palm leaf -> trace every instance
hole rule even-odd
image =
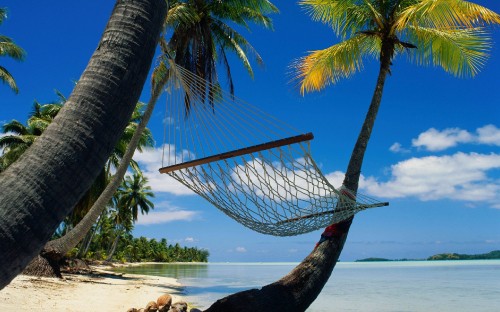
[[[322,22],[332,27],[333,30],[336,34],[344,39],[357,32],[364,29],[374,20],[373,13],[368,2],[363,3],[366,5],[360,5],[357,0],[303,0],[298,3],[305,9],[307,14],[311,15],[313,20]]]
[[[195,9],[190,6],[183,3],[179,3],[174,5],[169,9],[164,23],[165,27],[174,27],[180,24],[188,25],[195,24],[200,21],[200,17]]]
[[[0,80],[8,84],[13,91],[17,94],[19,91],[16,83],[12,75],[2,66],[0,66]]]
[[[432,28],[455,28],[461,26],[471,28],[488,24],[500,24],[500,15],[478,4],[460,0],[421,0],[407,7],[399,14],[394,26],[399,30],[405,29],[406,25],[420,26]]]
[[[0,56],[8,56],[16,60],[20,61],[24,59],[26,52],[20,47],[15,44],[10,38],[1,35],[0,40]]]
[[[359,33],[352,38],[323,50],[313,51],[311,54],[296,61],[292,66],[297,74],[294,79],[299,81],[301,94],[315,90],[321,90],[329,84],[333,84],[343,78],[347,78],[363,68],[363,57],[368,56],[376,57],[380,48],[380,39],[376,36]]]
[[[11,122],[6,123],[2,126],[3,130],[4,133],[11,132],[20,135],[24,135],[29,133],[29,131],[27,127],[26,127],[20,122],[16,120],[12,120]]]
[[[273,29],[272,19],[267,15],[269,14],[278,13],[279,11],[272,3],[266,0],[252,0],[248,1],[236,0],[231,0],[227,1],[215,2],[212,8],[213,15],[222,20],[230,20],[248,29],[249,29],[248,22],[251,22],[269,29]]]
[[[420,65],[429,65],[440,66],[446,71],[458,77],[467,76],[475,76],[484,65],[488,57],[488,52],[491,48],[491,40],[484,28],[446,29],[447,30],[419,27],[408,27],[407,32],[408,38],[417,45],[418,49],[413,49],[410,55],[410,59]]]
[[[258,53],[245,38],[236,31],[224,23],[220,21],[214,21],[212,26],[212,30],[219,44],[222,49],[228,49],[234,51],[240,60],[243,64],[249,74],[253,79],[254,75],[253,70],[248,57],[248,52],[252,53],[252,54],[259,65],[263,65],[263,61],[261,57]]]

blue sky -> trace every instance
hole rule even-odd
[[[438,68],[414,66],[403,56],[394,60],[391,75],[387,81],[377,121],[364,163],[361,192],[390,202],[390,206],[362,212],[357,215],[341,258],[347,261],[371,256],[393,258],[422,258],[440,252],[479,253],[500,249],[500,101],[498,94],[500,75],[500,27],[493,30],[494,45],[490,58],[482,72],[475,79],[457,79]],[[327,26],[311,21],[295,2],[275,2],[282,13],[274,16],[274,32],[252,26],[252,32],[241,31],[264,58],[265,68],[255,67],[255,78],[251,80],[238,62],[231,63],[237,96],[301,130],[316,134],[311,148],[314,158],[328,177],[340,177],[345,168],[371,97],[378,69],[376,61],[367,60],[362,72],[323,91],[302,97],[290,82],[289,67],[292,61],[309,51],[333,45],[337,40]],[[113,1],[82,1],[72,2],[52,0],[44,2],[17,1],[5,4],[10,12],[7,20],[0,27],[0,34],[10,36],[27,51],[27,59],[22,63],[4,59],[0,61],[14,76],[21,92],[17,96],[5,86],[0,86],[0,124],[15,119],[25,122],[35,99],[42,103],[56,100],[54,88],[68,96],[96,47],[112,8]],[[172,243],[209,249],[211,254],[210,261],[300,261],[310,252],[321,234],[320,230],[304,235],[284,238],[258,234],[233,221],[196,195],[187,194],[184,189],[168,184],[157,171],[160,166],[156,150],[138,156],[156,194],[154,213],[140,217],[133,234],[156,238],[165,237]],[[160,149],[162,142],[164,106],[160,102],[149,125]],[[500,3],[496,1],[476,1],[496,11],[500,13]],[[148,101],[149,80],[140,100]]]

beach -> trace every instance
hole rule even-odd
[[[128,274],[118,274],[109,272],[104,268],[93,268],[94,274],[63,274],[63,279],[55,278],[47,278],[19,275],[6,287],[0,291],[0,311],[70,311],[74,312],[85,311],[126,311],[131,308],[144,308],[149,301],[154,301],[163,294],[171,294],[173,302],[184,301],[181,295],[182,288],[176,279],[167,277],[147,276]]]
[[[143,263],[108,268],[93,268],[95,275],[64,274],[64,279],[50,278],[39,278],[21,275],[0,292],[0,311],[118,311],[126,311],[130,308],[144,308],[147,303],[166,293],[172,295],[173,302],[184,301],[197,308],[206,309],[215,301],[230,294],[252,288],[259,288],[278,279],[290,271],[298,263]],[[337,311],[368,312],[423,312],[430,311],[453,312],[497,312],[500,293],[500,260],[469,260],[465,261],[400,261],[355,263],[351,262],[339,262],[320,295],[306,312],[330,312],[333,306]]]

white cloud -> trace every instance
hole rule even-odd
[[[458,144],[465,143],[469,143],[493,145],[500,146],[500,129],[495,126],[490,124],[477,129],[476,128],[476,133],[473,134],[465,130],[457,128],[448,128],[441,131],[434,128],[431,128],[420,134],[417,138],[412,140],[412,145],[415,147],[423,148],[429,151],[441,151],[451,147],[457,146]]]
[[[422,147],[430,151],[441,151],[451,147],[455,146],[459,143],[466,143],[474,141],[472,135],[468,132],[464,130],[457,128],[450,128],[440,131],[434,128],[430,128],[430,129],[420,134],[417,139],[412,139],[412,145],[415,147]]]
[[[187,237],[184,239],[184,243],[185,242],[191,243],[197,241],[192,237]]]
[[[134,153],[134,160],[140,163],[144,176],[148,178],[148,183],[154,192],[159,192],[170,193],[176,195],[195,195],[192,191],[178,181],[166,174],[162,174],[158,171],[162,166],[162,155],[163,151],[161,147],[160,148],[150,149],[144,149],[142,153],[138,152]],[[165,149],[168,149],[168,145],[166,145]],[[187,155],[187,151],[183,153]],[[164,162],[168,163],[168,159]]]
[[[198,211],[189,210],[181,209],[177,207],[171,205],[167,202],[161,202],[155,204],[155,208],[146,215],[139,215],[136,224],[141,225],[160,224],[172,222],[177,221],[190,221],[199,215]]]
[[[397,142],[392,145],[391,145],[389,149],[391,152],[398,153],[408,153],[409,151],[408,149],[404,148],[403,147],[400,143]]]
[[[342,186],[342,181],[343,183],[345,173],[340,171],[334,171],[336,172],[332,172],[325,175],[325,177],[329,182],[330,184],[336,188],[340,188],[338,187]]]
[[[493,125],[486,125],[486,126],[479,128],[476,130],[478,135],[477,140],[480,143],[491,145],[493,145],[500,146],[500,129]]]
[[[500,208],[500,180],[488,176],[488,172],[500,168],[500,154],[490,153],[492,154],[465,153],[459,152],[452,155],[442,156],[431,156],[419,158],[413,158],[403,161],[391,166],[391,178],[386,182],[379,182],[374,177],[365,178],[361,186],[368,194],[389,198],[416,197],[422,200],[452,199],[485,205],[496,208]]]
[[[241,247],[236,247],[236,252],[241,253],[246,253],[247,251],[248,250],[244,247],[239,246]]]

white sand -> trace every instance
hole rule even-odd
[[[49,311],[53,312],[64,311],[76,312],[81,311],[121,311],[125,312],[130,308],[143,308],[151,301],[155,301],[161,295],[166,293],[171,295],[174,303],[183,300],[180,294],[181,286],[176,280],[172,278],[126,274],[112,277],[108,275],[102,276],[77,275],[65,274],[63,279],[53,278],[40,278],[22,275],[17,276],[9,285],[0,291],[0,311]]]

